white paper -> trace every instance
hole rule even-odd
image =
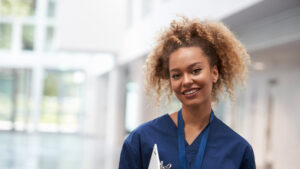
[[[158,151],[157,146],[155,143],[154,145],[150,161],[148,169],[160,169],[160,163]]]

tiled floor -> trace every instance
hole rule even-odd
[[[34,134],[10,132],[0,132],[0,169],[99,169],[104,168],[105,155],[104,154],[104,141],[99,139],[91,138],[86,138],[79,135],[51,134]]]

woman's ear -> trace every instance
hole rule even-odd
[[[219,73],[218,69],[216,65],[214,65],[211,70],[213,83],[216,83],[218,81]]]

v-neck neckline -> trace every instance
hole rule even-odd
[[[185,145],[189,147],[190,148],[194,147],[194,144],[196,144],[196,142],[200,142],[198,140],[202,137],[203,133],[206,129],[208,127],[208,123],[204,128],[197,136],[192,142],[193,143],[189,144],[188,143],[184,137],[185,143]],[[172,124],[173,128],[174,127],[176,135],[177,137],[177,133],[178,127],[171,117],[170,114],[166,114],[167,117]],[[178,114],[177,115],[178,117]]]

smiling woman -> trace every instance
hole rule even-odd
[[[254,154],[251,145],[243,138],[226,125],[215,116],[211,106],[213,102],[217,102],[224,91],[234,100],[234,93],[235,85],[243,84],[247,73],[247,65],[249,62],[249,57],[246,50],[234,36],[222,23],[215,21],[200,21],[196,19],[190,20],[186,18],[182,18],[182,20],[176,20],[171,23],[170,27],[163,31],[158,39],[157,44],[149,55],[145,65],[146,81],[146,88],[149,92],[155,91],[158,103],[163,94],[170,96],[174,93],[183,106],[178,112],[166,114],[140,126],[128,136],[123,145],[120,160],[119,169],[147,169],[150,161],[153,145],[157,145],[160,160],[166,163],[168,167],[161,166],[161,168],[167,168],[172,166],[172,169],[197,169],[201,168],[210,169],[255,169],[255,165]]]

